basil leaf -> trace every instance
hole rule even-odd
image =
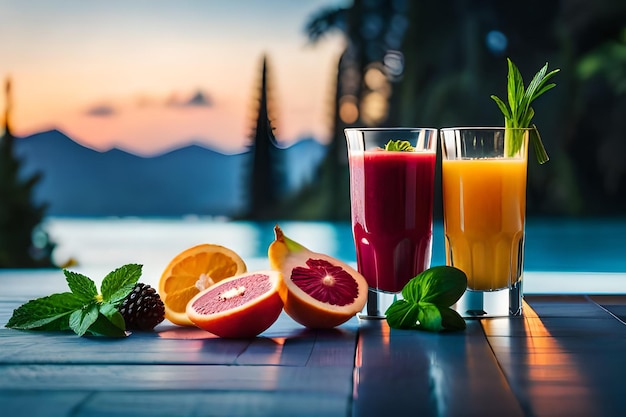
[[[413,329],[418,327],[419,304],[410,302],[402,299],[393,302],[388,308],[385,313],[388,324],[390,327],[400,329]]]
[[[428,303],[420,302],[418,312],[419,310],[418,319],[419,323],[418,327],[421,329],[434,332],[438,332],[445,329],[442,323],[442,316],[438,307],[432,303]]]
[[[404,299],[410,302],[416,303],[420,301],[422,297],[422,292],[421,277],[422,273],[411,279],[403,288],[401,293],[403,298]]]
[[[426,270],[420,274],[415,278],[419,280],[421,297],[419,301],[438,305],[448,307],[456,303],[463,294],[467,286],[467,278],[465,273],[457,268],[449,266],[437,266]]]
[[[90,326],[95,322],[97,318],[99,313],[97,304],[95,302],[82,309],[74,311],[69,318],[69,325],[72,330],[79,336],[83,336],[87,331]]]
[[[85,302],[88,302],[94,299],[97,294],[97,289],[95,283],[91,279],[84,275],[74,272],[67,270],[63,270],[64,275],[66,276],[66,280],[71,291],[80,299]]]
[[[418,318],[419,322],[419,328],[422,329],[435,332],[464,330],[466,328],[466,324],[463,318],[454,310],[448,307],[443,307],[430,303],[421,302],[419,309],[420,313]]]
[[[458,314],[458,312],[448,307],[444,308],[438,306],[442,319],[442,325],[445,330],[453,331],[462,330],[466,329],[466,323],[464,319]]]
[[[7,328],[22,329],[33,329],[50,330],[49,326],[55,327],[51,324],[67,316],[77,309],[82,308],[84,304],[75,294],[68,292],[63,293],[59,293],[29,301],[16,309],[6,325]]]
[[[116,337],[127,337],[130,333],[122,329],[116,325],[105,316],[102,314],[98,314],[96,321],[91,325],[87,331],[91,335],[95,336]]]
[[[109,273],[103,280],[101,286],[101,291],[104,303],[110,303],[114,305],[118,304],[128,295],[135,285],[140,277],[142,272],[142,265],[134,264],[127,264]]]

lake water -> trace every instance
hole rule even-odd
[[[51,218],[46,221],[45,228],[56,243],[55,259],[58,264],[72,258],[79,262],[73,269],[86,274],[104,274],[126,263],[139,263],[143,265],[144,282],[156,284],[163,270],[174,256],[186,248],[201,243],[217,243],[235,250],[246,262],[249,270],[269,268],[266,250],[274,238],[273,229],[276,222],[238,222],[189,217],[184,219],[164,218]],[[626,220],[598,219],[594,220],[528,219],[526,229],[525,292],[626,292]],[[354,264],[355,254],[350,223],[302,222],[278,222],[286,235],[315,251],[322,252]],[[432,265],[445,265],[443,229],[441,222],[436,222],[434,230]]]

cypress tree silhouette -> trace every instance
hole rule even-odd
[[[264,54],[262,64],[262,72],[258,103],[258,111],[251,145],[252,161],[248,210],[246,218],[258,220],[276,218],[278,206],[284,182],[282,178],[282,165],[270,117],[270,107],[268,77],[268,59]]]
[[[12,107],[10,78],[6,79],[5,86],[6,101],[4,127],[4,134],[0,139],[0,268],[19,268],[54,267],[51,257],[55,245],[49,240],[41,225],[46,209],[46,205],[36,205],[32,203],[33,188],[41,179],[40,172],[27,178],[20,177],[20,160],[15,156],[13,147],[15,139],[11,131],[10,118]]]

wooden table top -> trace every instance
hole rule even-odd
[[[626,397],[623,385],[626,375],[626,295],[527,295],[524,317],[471,320],[464,332],[441,334],[390,329],[383,320],[352,320],[336,329],[327,331],[305,329],[284,315],[260,337],[248,340],[224,340],[198,329],[184,328],[164,322],[152,332],[136,332],[126,339],[80,338],[72,334],[12,330],[4,327],[14,309],[27,300],[65,290],[64,278],[60,272],[1,271],[0,276],[0,409],[3,416],[390,416],[626,416]]]

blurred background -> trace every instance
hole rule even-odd
[[[45,253],[52,247],[37,226],[48,218],[174,217],[231,220],[349,221],[348,168],[343,128],[353,126],[399,126],[442,127],[466,125],[503,125],[501,113],[489,95],[506,96],[507,57],[517,64],[527,84],[543,64],[562,69],[553,80],[558,86],[534,102],[536,122],[551,160],[547,164],[529,163],[527,211],[530,219],[622,219],[626,210],[626,2],[611,0],[528,0],[520,3],[491,0],[341,0],[133,1],[83,2],[76,0],[0,0],[0,75],[4,80],[3,135],[0,144],[0,234],[6,254],[18,235],[26,235],[23,246],[40,237],[39,250]],[[436,196],[435,218],[441,220],[441,196]]]

